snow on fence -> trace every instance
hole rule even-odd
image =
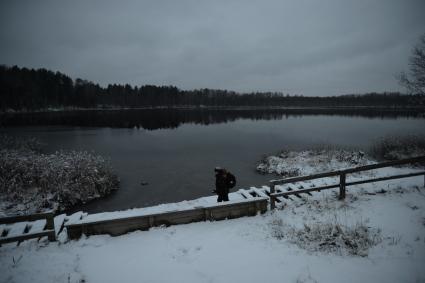
[[[54,212],[48,212],[46,213],[42,213],[27,215],[23,215],[6,217],[0,218],[0,245],[5,243],[18,242],[18,244],[22,241],[29,239],[36,238],[40,238],[46,236],[48,237],[49,241],[56,241],[56,236],[54,222]],[[8,224],[15,224],[13,225],[6,225]]]
[[[346,182],[346,176],[349,174],[388,167],[408,164],[412,164],[425,161],[425,156],[420,156],[418,157],[380,163],[352,168],[341,170],[322,173],[305,176],[294,177],[290,178],[274,180],[270,180],[270,208],[273,209],[276,207],[276,199],[279,197],[288,197],[291,195],[299,196],[299,194],[304,193],[308,194],[313,191],[318,191],[335,188],[339,188],[339,199],[345,199],[346,187],[349,186],[375,182],[424,175],[424,186],[425,184],[425,171],[414,172],[412,173],[395,175],[383,177],[369,179],[352,182]],[[292,189],[286,192],[276,192],[276,185],[288,184],[291,188],[292,183],[299,183],[303,181],[318,179],[329,177],[334,177],[339,175],[339,183],[335,184],[298,190]]]
[[[258,197],[260,198],[232,201],[209,205],[174,211],[151,214],[144,214],[136,216],[126,217],[120,217],[96,221],[87,222],[83,221],[70,223],[65,225],[69,239],[77,239],[83,234],[87,235],[105,234],[109,234],[113,236],[121,235],[136,230],[147,230],[152,227],[164,225],[168,226],[173,225],[212,220],[221,220],[241,217],[246,216],[254,216],[259,212],[263,213],[267,211],[268,197]]]

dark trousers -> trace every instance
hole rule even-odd
[[[218,195],[217,202],[228,201],[229,201],[228,194],[228,192],[219,192]]]

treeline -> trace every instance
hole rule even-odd
[[[425,106],[425,100],[423,95],[405,95],[397,92],[373,93],[358,95],[347,95],[323,97],[311,97],[299,95],[291,95],[274,92],[238,93],[232,91],[208,89],[190,90],[181,90],[174,86],[160,86],[146,85],[142,86],[120,85],[115,84],[102,87],[92,82],[80,79],[73,80],[64,74],[43,69],[32,69],[15,67],[0,66],[0,110],[34,110],[50,108],[72,107],[91,108],[131,107],[184,106],[242,106],[265,107],[330,107],[353,106],[404,107]]]

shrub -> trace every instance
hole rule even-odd
[[[375,158],[379,160],[397,160],[416,156],[425,155],[425,136],[415,135],[408,135],[404,136],[388,136],[382,137],[376,140],[372,145],[370,149],[370,154]]]
[[[298,228],[284,224],[281,219],[276,219],[270,223],[272,236],[279,240],[286,239],[302,248],[312,252],[320,251],[323,252],[340,254],[341,255],[347,253],[353,255],[366,256],[369,248],[381,242],[380,230],[376,229],[372,229],[366,226],[362,223],[357,223],[352,226],[347,226],[332,222],[326,223],[315,223],[311,225],[304,224],[304,228]]]
[[[6,209],[10,212],[19,213],[29,213],[51,209],[57,209],[61,210],[69,208],[77,204],[107,195],[119,187],[119,179],[113,172],[109,162],[101,156],[92,153],[81,151],[59,151],[52,154],[44,154],[33,150],[35,140],[31,141],[17,141],[15,149],[11,147],[0,149],[0,186],[1,200],[9,204]],[[3,140],[13,141],[13,138],[3,138]]]

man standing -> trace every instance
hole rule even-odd
[[[217,202],[228,201],[229,201],[228,195],[230,188],[233,188],[236,184],[236,179],[234,175],[229,172],[225,169],[220,167],[217,167],[213,170],[215,171],[216,183],[216,190],[213,192],[217,193],[218,197]]]

